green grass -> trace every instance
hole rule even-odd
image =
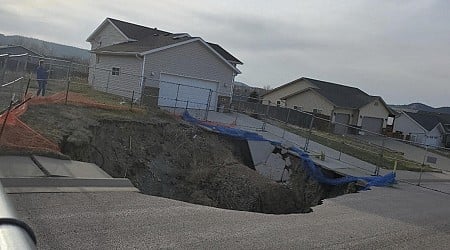
[[[392,170],[396,160],[397,162],[397,170],[420,171],[422,167],[424,171],[438,171],[438,170],[427,165],[422,166],[422,164],[405,158],[403,157],[402,153],[386,149],[382,150],[381,146],[371,144],[352,138],[340,136],[320,131],[313,130],[310,135],[310,139],[318,143],[359,159],[377,166],[387,169]],[[291,132],[306,138],[309,136],[309,130],[289,125],[281,124],[281,127]]]

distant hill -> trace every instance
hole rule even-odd
[[[247,87],[251,87],[250,86],[242,82],[236,81],[234,83],[235,86]]]
[[[399,110],[412,110],[430,112],[441,113],[445,113],[450,114],[450,107],[444,107],[436,108],[420,103],[410,103],[412,104],[402,105],[389,105],[391,108]]]
[[[31,50],[35,52],[49,57],[56,58],[64,59],[74,61],[80,63],[88,64],[90,55],[88,50],[83,49],[71,46],[64,45],[32,38],[17,35],[7,36],[0,34],[0,45],[20,45]]]

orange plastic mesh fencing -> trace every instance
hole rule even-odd
[[[66,92],[60,92],[50,96],[40,97],[32,97],[28,96],[25,103],[20,104],[12,108],[8,115],[6,112],[0,116],[0,128],[5,122],[5,126],[0,138],[0,146],[10,149],[39,151],[50,152],[60,152],[59,146],[54,142],[46,138],[28,126],[18,118],[27,111],[29,105],[51,104],[64,103],[66,102]],[[67,103],[83,106],[112,110],[128,110],[129,107],[99,103],[81,94],[68,92]]]

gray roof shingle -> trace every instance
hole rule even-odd
[[[439,113],[420,111],[415,113],[413,112],[404,112],[424,128],[430,131],[434,128],[440,123],[441,123],[447,133],[450,133],[450,114]]]
[[[122,43],[100,48],[93,52],[100,52],[104,51],[113,52],[133,52],[140,53],[159,48],[194,39],[198,37],[182,36],[154,28],[151,28],[111,18],[108,18],[114,25],[124,33],[127,37],[136,41]],[[220,45],[208,42],[208,45],[225,59],[231,62],[241,64],[243,63],[220,46]]]
[[[419,112],[415,113],[409,112],[405,112],[405,113],[427,130],[430,131],[438,125],[441,121],[441,120],[438,115],[439,114],[428,112]]]
[[[371,102],[378,97],[369,95],[361,90],[357,88],[343,85],[309,78],[303,78],[318,87],[315,91],[326,98],[334,104],[339,107],[354,109],[357,109]]]

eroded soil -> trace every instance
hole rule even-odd
[[[66,105],[33,105],[21,118],[27,124],[60,145],[63,154],[69,155],[72,159],[96,163],[109,174],[115,177],[128,177],[140,191],[146,194],[155,195],[205,205],[229,209],[278,214],[305,212],[311,211],[311,207],[320,204],[322,199],[354,191],[354,187],[350,185],[336,187],[324,186],[311,179],[299,167],[290,184],[273,182],[244,165],[246,155],[242,151],[242,144],[232,139],[203,130],[159,110],[135,113],[127,111],[108,111],[90,108]]]

